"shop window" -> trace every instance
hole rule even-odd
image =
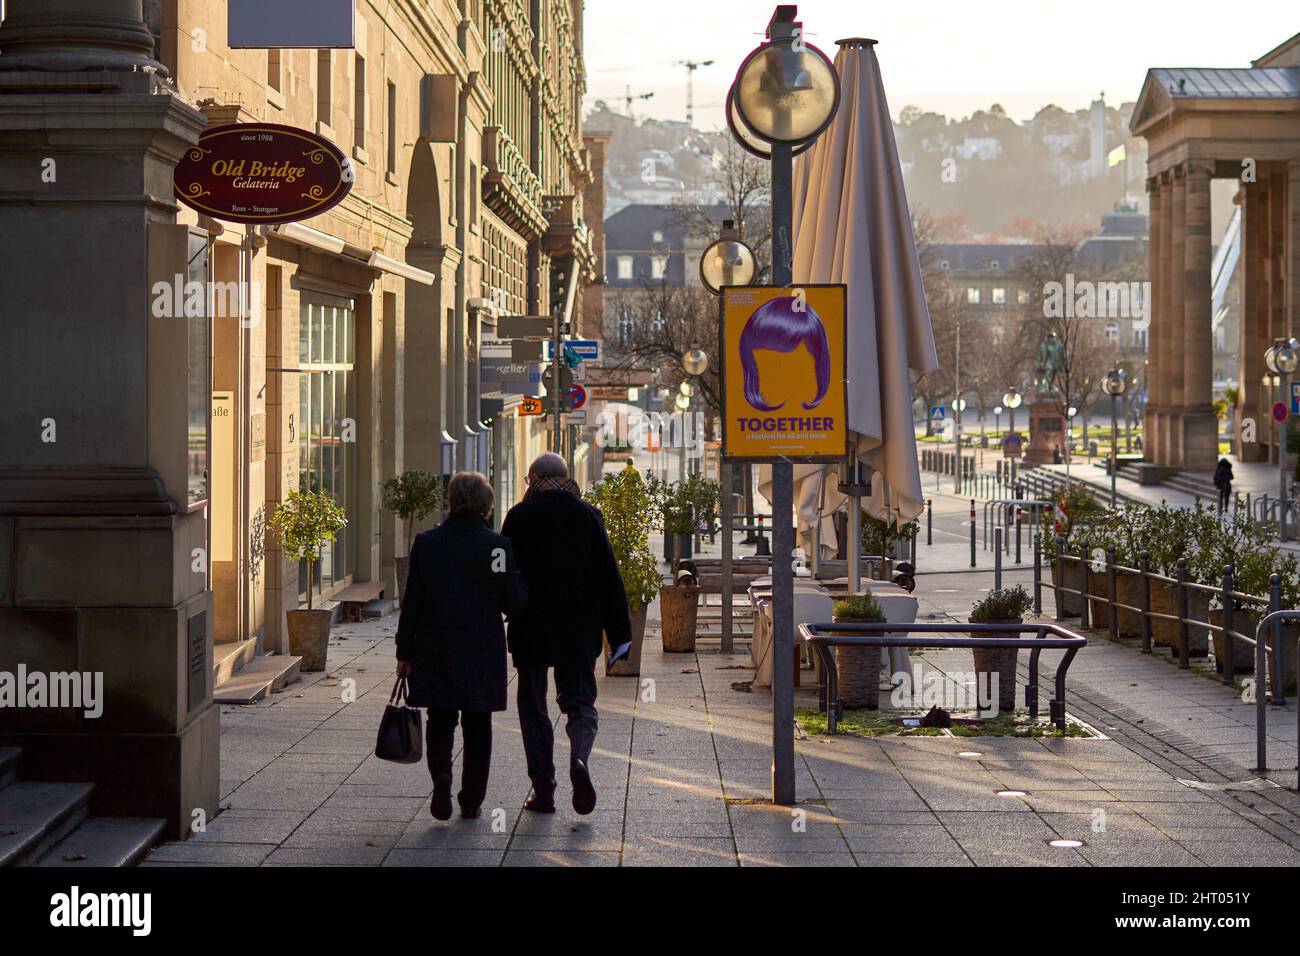
[[[354,572],[353,537],[355,533],[356,437],[355,313],[352,300],[304,293],[301,308],[299,398],[299,490],[326,491],[345,512],[349,522],[332,544],[327,545],[313,570],[313,587],[317,599],[343,583]],[[299,598],[306,600],[306,565],[299,568]]]

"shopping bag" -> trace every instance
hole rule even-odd
[[[377,739],[375,754],[378,758],[401,763],[415,763],[421,761],[423,754],[422,721],[420,710],[405,705],[408,690],[406,678],[398,678],[382,717]]]

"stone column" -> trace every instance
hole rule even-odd
[[[1171,466],[1182,466],[1181,432],[1181,416],[1185,404],[1183,356],[1181,335],[1185,322],[1186,175],[1183,166],[1179,165],[1170,170],[1172,209],[1170,218],[1169,265],[1165,275],[1168,285],[1168,307],[1165,317],[1170,334],[1165,337],[1165,351],[1162,355],[1162,364],[1165,369],[1168,390],[1166,428],[1162,430],[1164,459],[1162,463]]]
[[[1147,401],[1144,418],[1144,438],[1143,458],[1146,463],[1157,463],[1160,438],[1160,417],[1163,407],[1157,397],[1163,385],[1163,370],[1160,363],[1159,344],[1168,333],[1160,319],[1165,295],[1161,280],[1161,258],[1167,234],[1164,230],[1165,192],[1161,184],[1160,176],[1149,178],[1147,185],[1150,198],[1150,234],[1148,254],[1148,270],[1151,282],[1151,294],[1149,303],[1150,319],[1147,334],[1147,363],[1144,381],[1147,391]]]
[[[196,141],[206,121],[167,87],[137,0],[9,0],[0,33],[0,318],[6,341],[0,352],[0,579],[0,671],[82,676],[82,683],[102,687],[96,708],[85,696],[68,706],[0,710],[0,745],[22,747],[22,771],[28,778],[93,781],[92,814],[163,817],[173,838],[187,831],[198,810],[211,817],[218,801],[219,712],[212,702],[211,605],[206,569],[205,506],[189,497],[189,320],[173,311],[154,312],[154,283],[186,280],[190,231],[177,224],[171,181],[176,162]]]
[[[1240,387],[1240,408],[1237,426],[1239,439],[1244,433],[1244,420],[1251,419],[1254,423],[1253,441],[1238,441],[1238,453],[1242,461],[1261,462],[1268,459],[1268,438],[1272,429],[1267,403],[1269,389],[1261,383],[1265,370],[1262,353],[1268,348],[1265,274],[1264,261],[1266,234],[1264,229],[1266,212],[1263,187],[1257,183],[1243,184],[1243,209],[1241,269],[1242,296],[1239,333]]]
[[[1213,471],[1218,458],[1218,424],[1212,408],[1213,390],[1213,344],[1212,321],[1210,184],[1214,165],[1204,161],[1190,161],[1186,168],[1185,256],[1184,261],[1183,407],[1181,432],[1182,466],[1187,471]]]
[[[1160,295],[1157,318],[1160,326],[1157,348],[1160,373],[1157,396],[1159,444],[1156,453],[1156,463],[1165,467],[1171,464],[1171,449],[1174,444],[1171,440],[1172,421],[1171,412],[1174,372],[1173,361],[1177,349],[1172,327],[1174,284],[1173,268],[1174,216],[1174,174],[1171,169],[1161,174],[1161,190],[1163,197],[1161,214]]]

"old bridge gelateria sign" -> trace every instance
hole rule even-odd
[[[724,287],[722,299],[723,456],[728,459],[753,461],[828,461],[844,459],[848,445],[846,402],[846,285],[807,285],[786,287]]]
[[[207,129],[197,144],[189,149],[174,171],[174,190],[176,198],[192,208],[214,218],[234,222],[271,224],[292,222],[318,215],[340,202],[351,188],[354,176],[350,162],[332,142],[305,130],[274,124],[234,124]]]

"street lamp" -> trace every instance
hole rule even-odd
[[[1279,339],[1264,353],[1265,365],[1273,374],[1272,385],[1279,390],[1279,401],[1287,404],[1286,378],[1295,371],[1300,360],[1297,352],[1300,348],[1300,342],[1294,339]],[[1287,462],[1287,423],[1284,417],[1279,423],[1278,459],[1279,467],[1279,536],[1281,541],[1287,541],[1288,479]]]
[[[1066,437],[1065,458],[1067,485],[1070,475],[1071,458],[1073,435],[1073,421],[1078,412],[1078,408],[1072,405],[1067,407],[1067,416],[1068,424]]]
[[[739,239],[733,220],[725,220],[719,234],[719,239],[706,248],[700,259],[701,282],[712,295],[719,295],[723,286],[744,286],[752,283],[756,270],[756,261],[752,248]]]
[[[1003,406],[999,404],[994,407],[995,419],[995,434],[1000,434],[1000,417],[1004,410]]]
[[[961,448],[961,414],[968,405],[964,399],[957,397],[954,401],[954,486],[954,493],[960,494],[963,476]]]
[[[743,146],[743,130],[770,147],[771,165],[770,207],[773,250],[772,284],[781,288],[792,282],[793,206],[793,151],[813,140],[831,123],[839,104],[840,82],[830,58],[806,41],[793,4],[778,5],[766,29],[767,41],[752,51],[742,63],[732,87],[733,127]],[[793,658],[793,556],[795,543],[793,520],[793,463],[786,461],[772,465],[773,618],[772,675],[772,803],[789,806],[795,802]],[[860,498],[850,499],[850,586],[856,586],[855,572],[860,549],[859,528]]]
[[[1117,493],[1116,486],[1118,430],[1117,415],[1117,404],[1119,399],[1125,392],[1127,385],[1124,370],[1116,369],[1107,373],[1102,383],[1102,390],[1111,397],[1111,427],[1110,482],[1111,489],[1110,506],[1113,512],[1117,506]]]
[[[1015,428],[1014,420],[1014,411],[1021,406],[1023,399],[1018,391],[1013,388],[1007,391],[1003,397],[1003,403],[1009,411],[1009,431],[1014,432]]]

